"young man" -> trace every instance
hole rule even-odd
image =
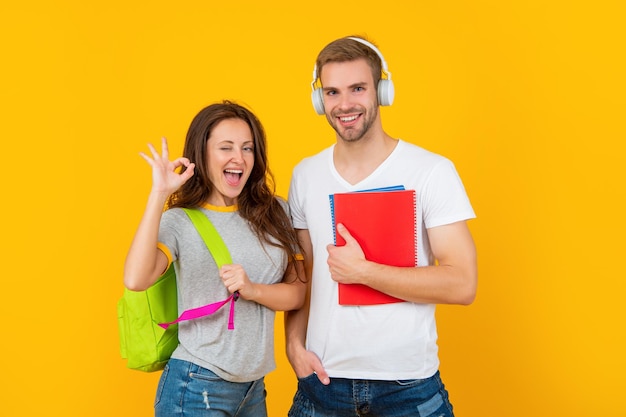
[[[336,133],[336,144],[314,156],[305,159],[294,169],[289,195],[292,217],[305,253],[305,260],[311,289],[309,308],[287,313],[285,323],[288,357],[299,381],[289,417],[386,416],[453,416],[452,407],[439,374],[435,305],[440,303],[469,305],[474,300],[477,283],[476,250],[466,222],[475,216],[454,165],[448,160],[402,140],[390,137],[382,128],[379,105],[390,105],[393,100],[393,86],[383,56],[374,45],[361,38],[346,37],[331,42],[318,54],[314,74],[313,104],[318,114],[324,114]],[[337,232],[347,241],[344,246],[333,246],[333,229],[329,201],[329,194],[400,185],[416,193],[416,224],[406,224],[417,231],[417,267],[395,267],[367,261],[360,246],[345,227],[337,225]],[[364,284],[405,302],[366,306],[339,306],[337,295],[338,283]],[[322,88],[315,88],[318,76]]]

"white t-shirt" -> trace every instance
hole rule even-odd
[[[427,378],[436,372],[439,365],[435,316],[435,305],[405,302],[372,306],[342,306],[338,304],[337,283],[331,279],[327,263],[327,245],[333,243],[333,232],[329,198],[330,194],[400,185],[416,191],[416,225],[418,245],[418,267],[434,264],[426,229],[473,218],[475,215],[454,165],[446,158],[400,140],[391,155],[367,178],[352,186],[340,176],[333,163],[334,145],[311,157],[303,159],[294,169],[289,194],[289,201],[294,227],[298,229],[308,229],[313,247],[313,271],[310,312],[307,335],[307,348],[317,354],[331,377],[359,379],[389,380]]]

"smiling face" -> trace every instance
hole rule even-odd
[[[341,139],[347,142],[354,142],[362,139],[379,119],[377,92],[371,69],[364,58],[351,61],[326,63],[323,67],[320,79],[323,87],[323,93],[326,118]]]
[[[229,118],[221,121],[213,128],[207,142],[207,159],[209,178],[213,187],[207,203],[218,206],[230,206],[236,204],[237,198],[241,193],[249,177],[254,165],[254,140],[250,128],[244,120],[236,118]]]

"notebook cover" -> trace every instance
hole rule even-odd
[[[417,266],[415,217],[416,203],[414,190],[391,190],[384,191],[365,191],[349,193],[337,193],[330,196],[331,211],[333,219],[333,230],[336,246],[345,245],[344,239],[336,232],[336,225],[341,222],[359,243],[367,259],[380,264],[405,267]],[[404,301],[360,284],[339,284],[339,305],[370,305],[391,303]]]

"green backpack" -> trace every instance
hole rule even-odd
[[[178,318],[176,276],[173,263],[168,269],[151,287],[144,291],[133,291],[126,289],[117,306],[121,357],[127,360],[127,368],[148,372],[158,371],[164,368],[174,350],[178,345],[178,322],[193,319],[211,314],[230,301],[229,329],[233,330],[234,304],[238,297],[237,293],[222,301],[186,311]],[[184,209],[204,241],[219,268],[223,265],[232,263],[229,252],[221,238],[205,214],[195,209]]]

